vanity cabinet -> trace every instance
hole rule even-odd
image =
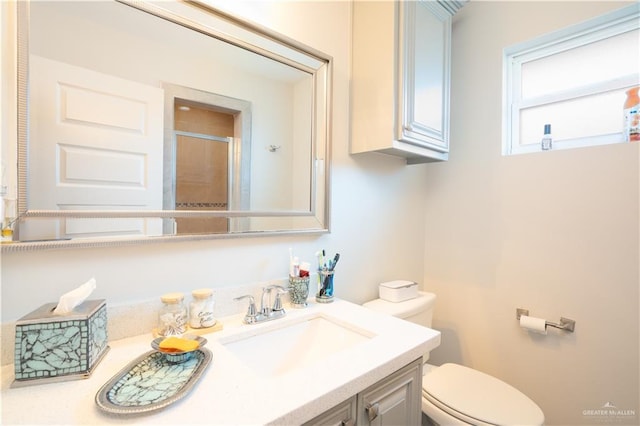
[[[422,358],[421,357],[349,399],[311,420],[305,426],[335,425],[340,426],[365,426],[374,425],[379,426],[390,425],[420,425],[421,419]]]
[[[342,403],[323,413],[312,420],[304,424],[304,426],[356,426],[356,409],[357,399],[355,395]]]
[[[356,0],[353,4],[351,120],[351,153],[378,152],[406,158],[408,164],[447,160],[449,152],[449,108],[451,20],[464,1],[369,1]]]

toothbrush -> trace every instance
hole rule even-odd
[[[336,254],[334,257],[333,261],[330,261],[330,265],[329,270],[332,271],[334,270],[337,263],[340,257],[340,255],[341,254],[337,253]]]
[[[323,266],[322,261],[323,263],[322,255],[322,251],[316,251],[315,255],[317,259],[317,270],[319,271],[321,270]],[[322,288],[323,284],[321,281],[321,275],[322,274],[318,273],[318,280],[319,294],[322,295]]]
[[[328,270],[329,271],[334,271],[336,265],[340,257],[340,253],[336,253],[336,254],[333,259],[328,261],[328,266],[325,265],[322,269],[324,271]],[[327,284],[328,284],[329,275],[326,275],[323,281],[322,286],[320,292],[320,296],[324,296],[326,293]]]
[[[323,296],[324,296],[326,292],[327,283],[328,277],[328,275],[325,275],[323,281],[322,279],[321,288],[318,295]],[[323,265],[322,270],[323,272],[327,271],[327,267]],[[321,276],[320,272],[318,276],[321,277],[322,275]]]
[[[316,254],[318,265],[318,270],[322,269],[324,260],[323,259],[323,255],[322,251],[317,251]]]

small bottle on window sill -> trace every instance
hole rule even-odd
[[[627,98],[626,98],[624,106],[624,136],[626,142],[636,142],[640,141],[640,98],[638,94],[640,86],[636,86],[626,91]]]
[[[545,124],[544,127],[544,134],[541,140],[541,148],[543,151],[546,150],[551,150],[552,148],[552,144],[553,142],[551,132],[551,125],[549,124]]]

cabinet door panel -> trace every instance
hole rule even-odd
[[[421,383],[422,375],[421,371],[422,365],[421,359],[413,362],[390,376],[358,394],[358,425],[374,425],[378,426],[393,425],[419,425],[421,421]]]
[[[416,4],[415,21],[420,23],[416,28],[414,42],[414,55],[415,61],[413,70],[414,78],[414,84],[412,97],[414,102],[413,121],[440,134],[443,130],[443,99],[445,56],[445,24],[439,20],[423,4]]]

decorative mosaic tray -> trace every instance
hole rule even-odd
[[[163,353],[156,351],[147,352],[129,364],[104,385],[100,389],[96,395],[95,400],[99,408],[106,412],[113,414],[138,414],[147,413],[162,409],[186,396],[202,375],[212,360],[212,353],[207,349],[201,348],[183,356],[179,362]]]

